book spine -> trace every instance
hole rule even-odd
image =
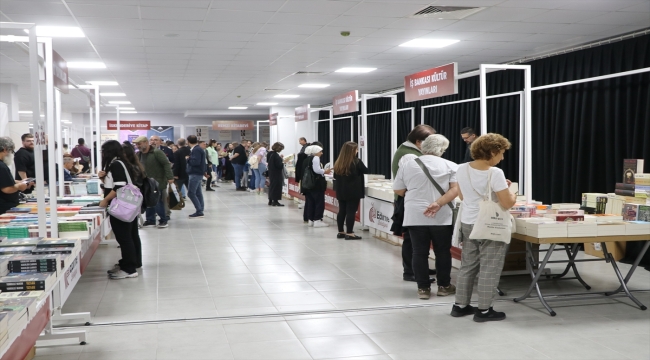
[[[41,291],[45,290],[45,281],[37,281],[35,282],[31,281],[29,282],[24,282],[4,283],[0,283],[0,290],[4,292],[19,291],[34,291],[41,290]]]
[[[74,243],[59,243],[55,244],[40,244],[36,245],[38,249],[44,248],[63,247],[67,247],[74,248],[76,244]]]
[[[634,190],[627,190],[615,189],[615,193],[616,195],[627,196],[634,196],[635,192]]]
[[[624,190],[634,190],[635,188],[635,184],[634,184],[616,183],[615,188],[615,189]]]

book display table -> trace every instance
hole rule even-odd
[[[530,297],[531,293],[535,290],[538,298],[552,317],[557,313],[547,304],[547,299],[551,297],[557,297],[593,295],[601,294],[607,296],[621,294],[631,299],[642,311],[648,308],[631,294],[627,286],[628,282],[633,275],[639,263],[650,246],[650,235],[605,236],[599,237],[572,237],[550,238],[539,238],[522,234],[514,233],[512,238],[526,242],[526,259],[528,263],[528,269],[532,280],[530,286],[522,296],[515,298],[513,302],[520,302]],[[539,286],[539,282],[545,280],[576,279],[588,290],[592,289],[581,277],[576,267],[576,263],[588,261],[605,261],[611,264],[620,285],[616,290],[605,292],[589,292],[565,294],[543,294]],[[627,274],[624,278],[614,258],[607,249],[607,244],[619,241],[645,241],[644,245]],[[576,259],[579,243],[600,243],[604,254],[604,259]],[[544,270],[549,263],[567,263],[566,268],[560,275],[547,275]],[[550,261],[552,254],[559,247],[566,251],[569,259]],[[549,250],[533,250],[533,244],[550,244]],[[538,253],[546,251],[546,255],[540,263]],[[576,277],[565,278],[571,269]]]

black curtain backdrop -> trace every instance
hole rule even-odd
[[[351,128],[352,122],[351,118],[347,118],[336,120],[336,117],[333,122],[334,136],[333,135],[334,153],[334,159],[337,159],[344,143],[348,141],[352,141],[354,134],[351,133]]]
[[[398,146],[406,141],[408,135],[412,129],[411,124],[411,110],[405,110],[397,112],[397,142]]]
[[[377,174],[386,176],[387,180],[391,178],[391,129],[391,113],[386,114],[368,115],[368,134],[367,138],[368,152],[368,164],[366,164],[371,174]]]
[[[321,142],[323,145],[323,155],[321,158],[321,164],[327,164],[330,160],[330,135],[329,121],[317,122],[317,131],[318,137],[317,141]],[[325,119],[329,119],[329,111],[324,111],[320,110],[319,113],[319,120]]]

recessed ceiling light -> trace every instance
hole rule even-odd
[[[80,28],[76,27],[51,26],[50,26],[36,26],[36,36],[59,37],[85,37],[84,33]],[[26,28],[25,33],[30,33]]]
[[[135,108],[133,107],[120,107],[120,110],[135,110]]]
[[[120,111],[121,114],[135,114],[138,112],[136,111]]]
[[[18,111],[18,114],[33,114],[33,111]]]
[[[378,68],[370,68],[350,67],[346,67],[337,70],[334,72],[349,73],[366,73],[371,72],[377,69]]]
[[[325,88],[330,86],[330,84],[324,84],[310,83],[306,83],[308,84],[303,84],[299,85],[299,87],[304,88]]]
[[[273,96],[276,98],[297,98],[301,95],[299,95],[283,94]]]
[[[263,106],[271,106],[276,105],[279,103],[271,102],[259,102],[261,103],[257,103],[256,105]]]
[[[117,105],[124,104],[131,104],[131,102],[129,101],[109,101],[109,104],[113,104]]]
[[[124,93],[100,93],[101,96],[110,97],[123,97],[127,95]]]
[[[177,37],[180,35],[176,33],[167,33],[169,34],[165,34],[164,37]]]
[[[67,62],[67,67],[69,68],[84,69],[102,69],[106,68],[106,65],[102,62]]]
[[[445,39],[431,39],[421,38],[419,39],[414,39],[405,43],[398,45],[401,47],[413,47],[434,48],[442,48],[455,43],[459,42],[459,40]]]
[[[249,107],[241,106],[230,106],[232,107],[228,107],[228,109],[239,110],[245,110]]]
[[[71,121],[69,120],[61,120],[61,122],[66,123],[71,123]]]
[[[118,82],[114,81],[87,81],[88,84],[102,86],[117,86],[119,85]]]

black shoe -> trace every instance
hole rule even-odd
[[[346,237],[347,236],[343,233],[337,233],[337,239],[342,239]]]
[[[268,203],[269,206],[273,206],[273,203],[270,199]]]
[[[156,223],[154,222],[145,221],[142,225],[142,227],[155,226],[156,226]]]
[[[214,189],[210,188],[209,188],[204,191],[216,191]]]
[[[435,275],[437,274],[437,270],[435,269],[429,269],[429,275]]]
[[[465,306],[467,307],[462,308],[456,305],[453,305],[451,313],[452,318],[453,317],[461,317],[469,315],[474,315],[476,311],[476,310],[477,309],[470,305]]]
[[[416,282],[415,275],[403,275],[403,280],[406,281]],[[435,278],[431,278],[430,276],[429,281],[430,279],[430,283],[434,283],[436,281]]]
[[[285,205],[281,203],[277,202],[279,201],[274,201],[272,205],[273,206],[284,207]]]
[[[473,319],[476,323],[477,322],[500,321],[505,319],[507,315],[503,312],[498,312],[494,311],[492,307],[490,307],[487,312],[484,312],[479,309],[477,309],[474,315]]]
[[[345,240],[361,240],[362,238],[362,237],[355,235],[345,235]]]
[[[242,187],[243,188],[237,188],[236,191],[247,191],[247,189]]]

